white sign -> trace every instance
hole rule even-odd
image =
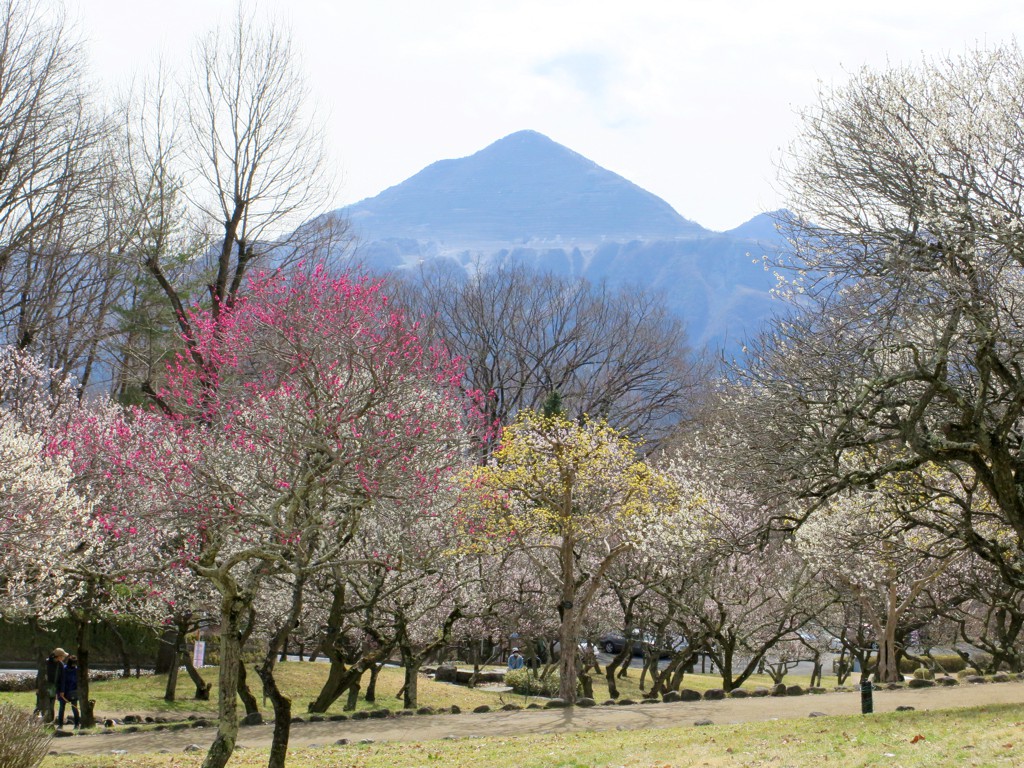
[[[193,667],[200,668],[204,666],[205,652],[205,641],[199,640],[194,643],[193,656]]]

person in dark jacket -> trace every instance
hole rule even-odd
[[[58,647],[47,658],[45,664],[45,679],[39,690],[39,710],[44,722],[48,723],[54,721],[54,708],[58,698],[59,688],[65,660],[67,655],[63,649]]]
[[[63,727],[66,705],[70,703],[73,717],[73,724],[75,729],[80,728],[80,714],[78,698],[78,677],[77,658],[73,655],[68,655],[63,670],[58,695],[60,701],[57,720],[57,728]]]

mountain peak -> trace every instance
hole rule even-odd
[[[529,154],[539,154],[573,156],[593,165],[596,165],[574,151],[539,132],[527,128],[510,134],[497,140],[473,155],[506,153],[516,155]]]
[[[740,238],[775,242],[779,240],[779,227],[793,215],[786,209],[777,210],[763,213],[757,215],[735,228],[728,230],[725,234]]]
[[[539,145],[556,146],[562,146],[555,142],[545,135],[537,131],[530,129],[524,129],[512,133],[492,143],[491,147],[502,145],[508,143],[526,143],[531,142]]]
[[[457,243],[545,240],[575,242],[692,237],[705,231],[681,216],[663,200],[536,131],[523,130],[505,136],[468,157],[438,161],[398,185],[344,210],[362,240],[407,238]]]

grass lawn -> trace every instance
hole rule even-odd
[[[183,672],[179,677],[177,702],[169,703],[162,700],[167,678],[163,675],[98,682],[90,685],[90,697],[95,700],[97,717],[101,718],[113,713],[158,714],[215,714],[216,701],[197,701],[191,698],[195,688]],[[440,683],[421,677],[418,685],[419,705],[445,709],[455,704],[466,710],[485,704],[493,707],[508,703],[524,705],[536,700],[509,693],[503,693]],[[328,672],[328,664],[290,661],[282,663],[277,667],[281,688],[293,699],[293,713],[301,716],[322,687]],[[401,669],[385,667],[378,678],[376,702],[369,703],[360,698],[358,709],[402,709],[402,701],[395,696],[404,682]],[[639,685],[640,670],[630,668],[628,677],[617,681],[621,698],[642,699]],[[719,676],[694,674],[685,676],[683,687],[701,691],[722,686]],[[0,693],[0,701],[11,701],[28,710],[35,707],[34,693]],[[270,712],[269,701],[264,707],[259,680],[250,667],[249,684],[265,712]],[[595,696],[600,701],[608,697],[604,675],[595,678]],[[214,683],[213,693],[216,697],[217,668],[209,667],[201,670],[205,680]],[[760,676],[745,683],[745,688],[771,684],[767,676]],[[786,683],[807,685],[807,677],[786,677]],[[344,697],[330,708],[329,713],[342,712]],[[363,680],[364,687],[369,678],[368,674]]]
[[[214,684],[212,701],[197,701],[192,698],[195,688],[183,672],[179,677],[176,702],[168,703],[163,700],[167,675],[154,675],[92,683],[89,696],[96,701],[97,718],[109,712],[149,714],[216,714],[217,667],[207,667],[202,670],[203,677]],[[421,677],[418,684],[419,706],[446,707],[456,704],[465,709],[484,704],[493,705],[511,701],[522,704],[524,697],[440,683]],[[300,662],[285,662],[278,665],[277,674],[281,688],[293,701],[293,713],[302,716],[327,679],[328,664]],[[361,696],[357,709],[402,709],[402,700],[395,697],[403,683],[403,671],[396,668],[386,667],[379,674],[375,703],[368,703]],[[0,700],[12,701],[30,711],[35,705],[35,693],[1,693]],[[269,701],[263,702],[260,680],[249,667],[248,684],[266,713],[271,711]],[[343,696],[329,709],[330,713],[341,712],[346,700]],[[363,679],[364,688],[370,677],[366,674]]]
[[[1024,764],[1024,711],[1018,706],[1000,705],[958,710],[820,718],[717,726],[549,735],[508,736],[415,743],[395,743],[301,748],[290,751],[289,765],[305,768],[399,768],[407,766],[505,766],[513,764],[518,768],[605,766],[667,768],[671,766],[749,766],[838,767],[881,766],[896,768],[929,768],[948,766],[1014,766]],[[46,758],[42,768],[197,768],[203,754]],[[232,768],[255,768],[266,764],[267,751],[253,749],[236,753],[231,762]]]

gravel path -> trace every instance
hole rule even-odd
[[[807,717],[813,711],[835,716],[860,713],[860,694],[855,692],[779,698],[728,699],[721,701],[620,706],[600,706],[588,709],[538,710],[476,714],[417,716],[372,720],[293,724],[290,743],[294,746],[325,745],[344,738],[353,743],[365,738],[377,741],[429,741],[443,738],[597,730],[660,728],[687,725],[705,719],[721,724]],[[968,685],[913,690],[875,691],[874,698],[875,712],[892,712],[899,706],[911,706],[918,710],[946,709],[1000,703],[1024,704],[1024,682]],[[180,731],[142,732],[130,734],[101,734],[54,739],[51,749],[56,752],[86,755],[109,754],[117,749],[130,753],[169,751],[179,753],[190,743],[207,747],[215,735],[214,727]],[[238,744],[248,748],[269,747],[271,740],[271,726],[243,727]]]

